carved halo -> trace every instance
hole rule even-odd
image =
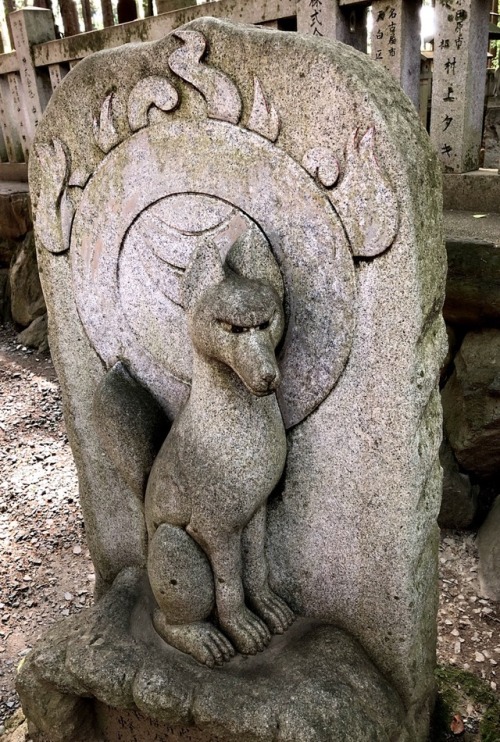
[[[346,362],[350,348],[353,325],[354,278],[352,260],[343,228],[329,201],[304,169],[284,152],[263,137],[222,121],[166,121],[139,131],[112,151],[86,187],[74,220],[70,252],[78,311],[92,344],[108,366],[124,358],[134,374],[146,384],[174,416],[188,394],[191,362],[185,315],[179,297],[182,272],[198,237],[207,231],[217,238],[223,254],[240,231],[250,230],[261,249],[264,245],[279,265],[285,284],[288,328],[279,359],[283,377],[279,399],[286,426],[296,425],[322,401],[336,382]],[[137,282],[139,273],[149,291],[140,293]],[[123,195],[118,201],[115,196],[117,190]],[[186,158],[187,149],[196,156]]]

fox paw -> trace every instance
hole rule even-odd
[[[271,635],[267,627],[260,619],[247,609],[243,608],[235,614],[221,622],[221,626],[224,631],[230,637],[238,651],[244,654],[255,654],[265,648],[270,643]]]
[[[197,661],[210,667],[221,665],[235,655],[235,649],[227,638],[216,628],[208,622],[202,622],[184,625],[172,625],[167,623],[161,611],[157,610],[154,615],[153,622],[156,630],[168,644],[194,657]]]
[[[282,634],[289,628],[295,619],[295,615],[288,606],[282,599],[269,589],[257,596],[252,597],[251,604],[256,613],[263,619],[273,634]]]

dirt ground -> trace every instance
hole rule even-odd
[[[0,736],[4,731],[4,723],[16,710],[19,704],[14,687],[15,668],[37,639],[54,622],[79,611],[91,603],[94,578],[93,568],[85,541],[83,522],[78,504],[76,474],[64,427],[59,389],[49,355],[38,354],[19,345],[11,328],[0,327],[0,543],[1,547],[0,602]],[[486,682],[493,693],[500,697],[500,607],[480,595],[477,577],[477,556],[474,533],[445,532],[442,536],[440,556],[440,606],[438,620],[438,660],[440,664],[467,670]],[[469,700],[463,707],[455,709],[463,718],[467,732],[476,735],[481,714],[480,706]]]

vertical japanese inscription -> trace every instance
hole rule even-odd
[[[317,36],[323,37],[325,35],[323,25],[324,25],[323,10],[323,0],[308,0],[311,34]]]
[[[398,79],[400,78],[399,67],[399,63],[401,40],[401,11],[398,3],[389,4],[380,2],[374,2],[372,6],[373,21],[372,40],[372,57],[377,61],[382,62],[385,68],[389,71]]]
[[[435,95],[433,105],[434,112],[432,126],[433,137],[445,169],[455,171],[461,169],[463,137],[463,111],[465,103],[465,76],[467,68],[469,51],[468,47],[470,16],[469,0],[448,0],[438,10],[438,27],[435,41],[434,72]]]
[[[398,82],[417,108],[419,103],[420,51],[419,21],[418,12],[419,7],[418,0],[375,0],[372,4],[372,15],[373,23],[371,37],[372,58],[381,63],[385,68]]]

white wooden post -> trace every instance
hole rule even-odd
[[[10,162],[22,162],[24,159],[24,152],[21,139],[21,133],[24,133],[24,121],[17,109],[11,90],[11,81],[8,79],[13,77],[17,73],[10,73],[12,74],[0,77],[0,126],[2,133],[6,151],[6,159]],[[21,122],[23,131],[18,130]]]
[[[30,140],[29,137],[29,126],[27,120],[27,111],[23,96],[23,87],[21,82],[21,78],[18,72],[14,72],[7,75],[9,94],[10,96],[11,108],[14,124],[14,128],[17,133],[18,142],[21,149],[21,155],[16,161],[27,161],[28,157]]]
[[[53,64],[48,66],[51,85],[53,91],[55,90],[69,71],[69,66],[58,64]]]
[[[420,14],[421,0],[375,0],[372,5],[373,26],[371,36],[371,55],[373,59],[383,64],[386,69],[400,82],[401,86],[418,110],[419,104],[420,69],[421,58],[420,49]]]
[[[445,171],[459,173],[478,169],[481,142],[485,92],[490,0],[448,0],[442,5],[436,2],[436,26],[431,124],[431,137],[440,157]]]
[[[357,2],[343,5],[339,0],[297,0],[297,32],[322,38],[335,39],[354,47],[361,51],[366,52],[366,4]]]
[[[8,16],[17,57],[22,88],[19,96],[25,124],[25,140],[24,149],[29,148],[35,132],[36,127],[49,100],[52,92],[48,71],[37,72],[33,62],[32,45],[46,42],[55,38],[55,33],[52,14],[50,10],[39,8],[26,8],[12,13]]]

